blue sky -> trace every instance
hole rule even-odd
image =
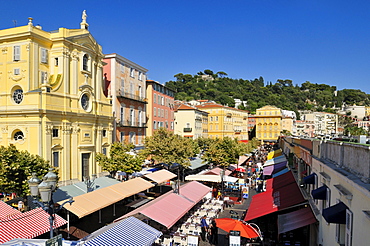
[[[163,83],[174,79],[173,75],[180,73],[195,74],[206,69],[210,69],[215,72],[224,71],[232,78],[253,79],[262,76],[266,82],[274,82],[278,79],[291,79],[295,85],[307,81],[327,84],[341,88],[358,89],[370,94],[370,1],[366,0],[349,1],[339,0],[232,0],[225,1],[213,0],[170,0],[100,1],[93,0],[87,1],[21,1],[3,1],[0,19],[0,29],[13,27],[15,19],[18,26],[27,24],[27,17],[34,17],[34,24],[39,24],[47,31],[55,30],[60,27],[79,28],[82,11],[86,9],[90,32],[102,46],[104,53],[117,53],[148,69],[148,78]]]

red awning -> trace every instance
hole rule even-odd
[[[217,167],[212,169],[211,170],[204,173],[202,174],[207,175],[220,175],[220,174],[222,170],[221,168]],[[232,173],[230,170],[225,170],[225,174],[223,174],[227,176]]]
[[[295,182],[288,185],[278,188],[271,189],[267,191],[253,196],[251,203],[244,220],[247,221],[284,209],[296,205],[305,201],[305,200],[297,184]],[[276,178],[283,176],[282,174]]]
[[[189,199],[195,203],[197,203],[207,195],[211,190],[211,188],[198,182],[194,181],[193,182],[187,183],[181,186],[179,192],[180,190],[180,195],[185,197]]]
[[[286,214],[278,215],[278,233],[280,234],[286,232],[309,225],[316,222],[316,219],[310,207],[305,207],[307,208],[300,209],[296,211],[292,212]]]
[[[21,212],[9,205],[2,201],[0,201],[0,219],[2,219],[9,216],[16,214],[20,214]]]
[[[292,183],[296,183],[295,179],[292,172],[288,172],[271,179],[268,179],[266,185],[266,190],[276,189],[287,185]]]
[[[0,244],[11,240],[17,238],[31,239],[44,233],[50,231],[49,214],[41,208],[37,208],[24,213],[16,214],[0,219]],[[54,228],[60,227],[68,222],[56,214],[55,214],[54,224]]]
[[[119,221],[127,217],[135,214],[140,213],[148,217],[169,228],[171,227],[192,208],[195,204],[187,199],[178,195],[177,193],[169,192],[142,206],[119,218],[114,221],[115,222]],[[180,191],[181,193],[181,186]]]

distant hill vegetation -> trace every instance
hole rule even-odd
[[[340,108],[343,103],[350,105],[362,105],[366,106],[370,105],[370,96],[361,90],[349,89],[337,90],[336,86],[332,86],[324,84],[311,83],[307,81],[300,85],[293,85],[293,81],[288,79],[283,80],[279,78],[275,83],[269,82],[265,83],[263,77],[255,78],[254,80],[234,79],[227,77],[227,73],[221,71],[215,73],[208,69],[193,75],[180,73],[173,76],[176,80],[167,82],[166,86],[176,92],[175,99],[188,101],[201,99],[212,100],[224,105],[234,107],[235,103],[234,99],[238,99],[248,102],[246,106],[241,105],[239,108],[248,110],[252,113],[255,113],[256,109],[268,105],[273,105],[280,108],[297,112],[300,110],[306,110],[323,111],[332,113],[336,113],[336,108]]]

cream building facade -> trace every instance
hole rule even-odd
[[[271,141],[273,142],[277,140],[282,130],[282,117],[283,119],[282,111],[281,109],[273,106],[268,105],[263,107],[256,110],[256,116],[255,114],[256,122],[256,137],[260,140],[267,141],[267,142]]]
[[[87,29],[86,15],[83,15],[80,29],[72,29],[60,28],[56,31],[46,32],[39,26],[34,26],[31,17],[27,25],[8,29],[0,30],[0,77],[2,81],[0,110],[1,114],[0,121],[1,132],[0,137],[0,144],[6,146],[13,143],[19,150],[25,150],[49,160],[51,165],[59,169],[59,177],[61,181],[80,180],[85,176],[101,173],[101,169],[94,160],[97,152],[108,153],[112,139],[112,109],[110,103],[103,94],[102,49]]]
[[[174,133],[184,137],[195,139],[202,137],[207,138],[208,136],[208,113],[200,110],[193,106],[188,105],[180,103],[175,106],[175,122]]]
[[[338,115],[330,113],[322,112],[313,112],[311,113],[301,114],[301,119],[308,121],[313,121],[314,123],[314,135],[316,136],[320,136],[336,134],[338,133]]]

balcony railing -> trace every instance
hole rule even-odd
[[[133,94],[125,92],[123,92],[120,90],[118,90],[117,93],[117,97],[130,99],[145,103],[147,103],[147,98],[143,97]]]
[[[119,121],[117,124],[118,127],[147,127],[147,124],[143,122],[133,121],[126,120],[122,120],[123,121]]]
[[[192,128],[184,128],[183,131],[186,132],[192,132]]]

